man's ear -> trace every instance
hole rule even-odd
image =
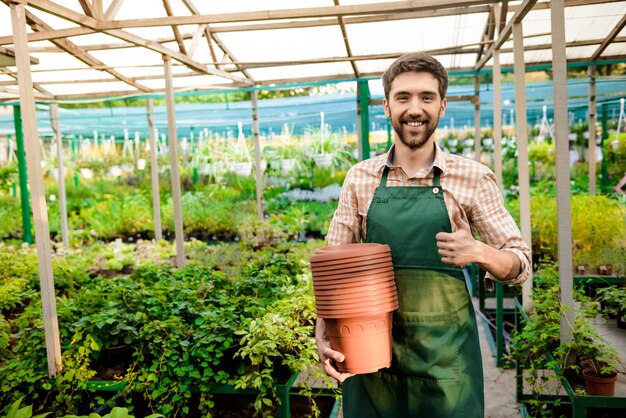
[[[446,108],[447,106],[447,100],[448,99],[444,98],[441,105],[439,118],[440,118],[444,117]]]
[[[383,106],[385,115],[387,118],[391,118],[390,117],[389,105],[388,102],[386,98],[383,98]]]

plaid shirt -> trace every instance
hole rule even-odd
[[[515,278],[505,282],[511,284],[521,284],[531,275],[530,250],[522,238],[519,229],[514,220],[503,204],[503,200],[493,172],[487,167],[472,160],[444,152],[435,144],[435,159],[431,167],[421,170],[413,176],[409,176],[401,167],[392,165],[394,146],[387,153],[361,162],[352,167],[347,174],[343,185],[338,207],[331,222],[326,239],[328,245],[334,245],[364,241],[365,237],[367,213],[376,188],[380,185],[384,165],[390,166],[387,187],[400,186],[433,186],[433,165],[441,169],[440,183],[445,192],[444,198],[448,213],[451,219],[460,211],[464,219],[468,220],[473,233],[478,234],[483,242],[495,248],[514,253],[519,258],[521,265],[521,273]],[[492,275],[487,274],[487,279],[495,280]]]

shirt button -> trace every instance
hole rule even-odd
[[[438,187],[434,187],[432,190],[434,194],[435,194],[439,193],[439,189]]]

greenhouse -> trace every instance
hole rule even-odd
[[[0,417],[416,417],[626,417],[626,1],[596,0],[414,0],[252,0],[209,2],[186,0],[1,0],[0,9]],[[413,59],[436,67],[402,68]],[[412,86],[432,86],[416,94]]]

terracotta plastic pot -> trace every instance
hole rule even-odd
[[[356,374],[370,373],[375,372],[382,368],[388,368],[391,364],[391,343],[392,313],[383,314],[361,318],[341,319],[329,319],[325,320],[327,331],[332,349],[344,353],[345,361],[337,364],[340,371]]]
[[[321,296],[329,296],[333,295],[342,296],[346,298],[353,299],[360,296],[371,295],[376,295],[389,290],[396,290],[395,282],[391,279],[377,283],[363,285],[344,287],[320,288],[314,288],[314,294]]]
[[[358,272],[366,271],[374,269],[387,268],[392,267],[392,264],[390,260],[386,260],[382,261],[378,261],[370,263],[366,263],[353,265],[348,265],[344,267],[334,266],[316,267],[312,267],[312,271],[315,276],[318,272],[324,273],[333,272],[339,274],[351,273]]]
[[[315,283],[314,290],[323,292],[334,291],[339,295],[346,293],[349,294],[359,293],[364,288],[368,286],[373,286],[386,285],[390,289],[396,289],[395,280],[391,277],[374,280],[370,280],[366,282],[349,282],[347,283],[341,282],[322,284]],[[380,289],[383,291],[387,289]]]
[[[316,307],[317,315],[322,318],[354,318],[391,312],[399,308],[399,306],[397,301],[388,302],[379,304],[372,304],[368,306],[355,307],[338,309]]]
[[[392,259],[390,254],[382,254],[380,255],[368,255],[364,256],[348,257],[344,258],[325,261],[311,261],[311,267],[313,268],[317,267],[340,266],[357,265],[370,263],[374,261],[379,262],[387,260],[392,263]]]
[[[314,279],[320,279],[335,278],[339,279],[365,276],[373,274],[385,273],[389,273],[394,271],[392,266],[384,266],[384,267],[367,270],[363,270],[354,272],[342,273],[338,273],[332,270],[326,271],[312,271]]]
[[[345,295],[315,295],[315,302],[317,306],[322,306],[335,307],[351,305],[358,303],[366,305],[386,300],[392,298],[397,301],[397,293],[395,289],[391,289],[377,294],[362,296],[357,298],[345,297]]]
[[[397,305],[397,297],[394,295],[388,295],[375,300],[371,300],[367,303],[362,303],[361,301],[344,303],[340,302],[336,303],[327,301],[316,301],[316,310],[323,313],[325,312],[332,313],[343,313],[347,310],[352,309],[362,311],[366,311],[373,307],[381,307],[385,305],[391,307]]]
[[[336,285],[339,286],[344,285],[357,286],[360,284],[365,284],[377,282],[384,280],[394,279],[394,275],[393,271],[386,271],[388,272],[374,273],[376,274],[369,273],[345,277],[323,276],[313,276],[313,282],[314,286],[332,286]]]
[[[595,373],[593,368],[584,368],[582,372],[586,385],[587,394],[595,396],[614,396],[615,390],[615,384],[617,377],[617,373],[613,373],[609,375],[599,375]]]
[[[312,255],[311,260],[313,262],[334,260],[348,257],[357,256],[375,255],[383,253],[391,253],[389,246],[375,243],[361,243],[357,244],[343,244],[341,245],[324,247],[319,249]]]

